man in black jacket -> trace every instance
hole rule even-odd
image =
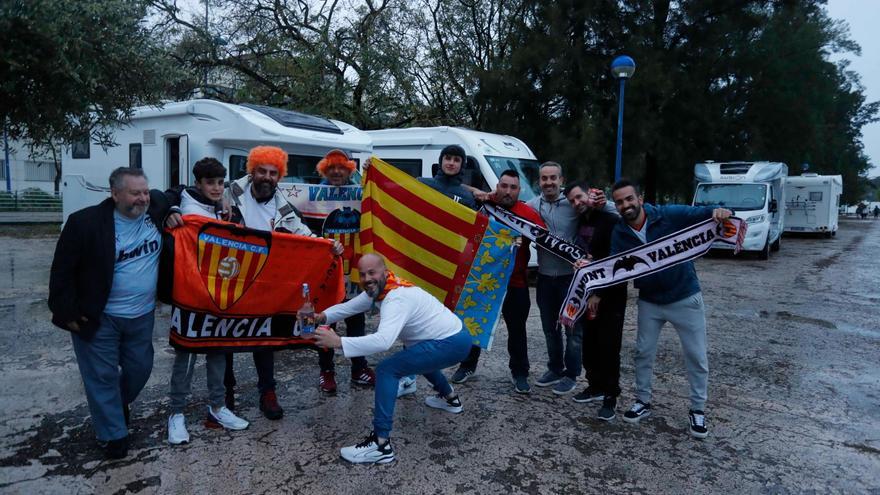
[[[458,202],[472,209],[477,209],[472,190],[463,185],[462,169],[467,159],[464,149],[457,145],[450,145],[443,148],[439,156],[439,169],[433,178],[418,178],[419,181]]]
[[[626,282],[595,291],[588,300],[588,313],[581,321],[583,333],[582,356],[588,387],[573,397],[574,401],[581,403],[603,402],[598,414],[600,420],[610,421],[614,418],[617,399],[619,395],[620,353],[627,294]],[[618,215],[602,210],[604,195],[592,195],[589,186],[583,181],[566,186],[564,195],[578,214],[578,226],[576,242],[587,251],[593,262],[610,256],[611,235],[619,219]],[[582,261],[581,266],[587,263]]]
[[[94,428],[99,441],[106,444],[105,451],[109,458],[122,458],[127,454],[128,438],[129,405],[137,396],[149,378],[153,363],[152,337],[162,235],[160,228],[169,206],[162,192],[148,189],[147,179],[142,170],[120,167],[110,175],[111,197],[97,205],[80,210],[70,215],[58,241],[51,269],[48,301],[54,325],[71,332],[74,349],[85,389]]]

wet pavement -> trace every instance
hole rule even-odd
[[[348,383],[349,362],[337,356],[339,391],[335,396],[322,396],[317,387],[317,357],[313,351],[283,351],[275,357],[279,397],[287,413],[281,422],[263,419],[257,407],[255,372],[249,355],[236,356],[236,370],[240,385],[239,412],[252,423],[246,432],[228,432],[204,428],[206,389],[203,363],[197,367],[187,419],[193,442],[181,447],[166,444],[167,392],[173,354],[167,343],[167,307],[160,310],[154,335],[156,354],[153,375],[133,407],[132,448],[127,460],[106,462],[95,442],[69,336],[51,326],[45,300],[55,239],[51,236],[0,237],[0,422],[0,493],[535,493],[600,492],[613,493],[794,493],[809,492],[880,493],[880,289],[877,250],[880,245],[880,222],[844,220],[835,239],[786,238],[769,262],[718,255],[697,262],[706,304],[710,348],[709,437],[701,441],[687,436],[687,388],[679,344],[672,328],[663,329],[655,368],[653,416],[634,426],[619,420],[633,396],[634,299],[629,304],[622,354],[622,396],[617,419],[607,424],[596,419],[597,406],[581,404],[536,387],[528,397],[514,394],[507,369],[506,332],[502,323],[492,352],[484,353],[476,376],[458,388],[464,403],[464,413],[456,416],[424,406],[429,386],[421,377],[417,394],[399,400],[392,439],[399,460],[384,466],[351,465],[340,459],[337,448],[357,442],[370,430],[372,391]],[[533,379],[543,372],[547,354],[535,304],[528,324]]]

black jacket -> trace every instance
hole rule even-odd
[[[417,179],[424,184],[428,185],[439,192],[468,207],[475,210],[477,206],[471,191],[462,186],[462,176],[461,172],[453,176],[447,175],[441,170],[432,178],[421,177]]]
[[[590,210],[588,214],[578,216],[578,229],[575,241],[591,255],[594,262],[610,256],[611,250],[611,238],[616,225],[619,221],[619,217],[606,211],[598,210]],[[623,282],[598,290],[597,293],[602,299],[599,306],[612,306],[616,311],[621,311],[625,308],[627,293],[627,283]]]
[[[110,197],[99,204],[72,213],[67,220],[57,243],[50,274],[48,305],[52,313],[52,323],[67,331],[67,323],[85,317],[88,321],[80,324],[80,336],[88,340],[94,335],[110,293],[113,278],[116,255],[115,250],[114,201]],[[166,196],[160,191],[151,189],[148,215],[161,232],[169,206]],[[160,269],[160,280],[164,270]]]

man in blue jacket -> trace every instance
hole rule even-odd
[[[689,412],[690,434],[697,438],[705,438],[708,434],[705,415],[705,403],[707,399],[708,367],[704,302],[693,262],[688,261],[635,280],[633,285],[639,289],[637,335],[634,360],[637,401],[624,415],[624,422],[637,423],[651,414],[651,398],[652,372],[661,328],[667,321],[675,327],[682,346],[690,389],[691,408]],[[720,221],[731,216],[732,211],[721,208],[684,206],[680,205],[658,206],[644,203],[636,185],[624,179],[613,185],[612,195],[615,205],[622,218],[613,231],[611,245],[611,254],[620,253],[656,240],[709,218]]]

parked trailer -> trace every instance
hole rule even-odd
[[[693,205],[717,205],[733,210],[736,216],[746,219],[747,225],[747,234],[743,244],[744,251],[758,252],[760,259],[769,259],[770,251],[779,251],[785,218],[785,178],[789,172],[786,164],[777,162],[706,162],[695,164],[695,179],[697,183]],[[719,243],[714,248],[721,249],[730,249],[734,247]]]
[[[346,123],[287,110],[247,104],[239,105],[201,99],[166,104],[162,107],[143,107],[136,109],[130,123],[115,130],[113,139],[117,146],[104,149],[87,141],[72,144],[62,158],[64,175],[62,181],[64,219],[73,212],[101,201],[109,195],[108,177],[112,170],[123,165],[144,169],[152,188],[164,189],[181,184],[193,184],[192,166],[203,157],[215,157],[227,167],[230,181],[246,174],[246,158],[250,149],[259,145],[271,145],[280,147],[289,153],[288,173],[280,187],[287,183],[303,182],[314,183],[320,180],[315,171],[316,163],[331,149],[340,148],[354,155],[371,151],[371,139],[366,133]]]
[[[836,235],[838,227],[838,213],[842,191],[842,177],[838,175],[831,175],[825,176],[812,173],[806,173],[800,176],[786,177],[785,232],[811,233],[823,235],[829,237]]]

